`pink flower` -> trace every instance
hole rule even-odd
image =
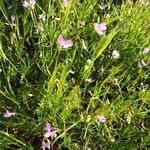
[[[105,123],[107,119],[105,118],[107,117],[97,115],[97,120],[96,121],[99,125],[101,123]]]
[[[16,16],[14,15],[12,15],[11,18],[12,21],[15,21],[16,20]]]
[[[146,47],[145,49],[144,47],[143,53],[147,53],[150,52],[150,48]]]
[[[95,31],[100,35],[103,35],[105,30],[107,29],[106,24],[104,23],[99,23],[101,24],[95,23],[94,24]]]
[[[68,0],[63,0],[63,3],[66,8],[68,5]]]
[[[34,9],[35,3],[36,5],[36,0],[30,0],[29,3],[31,8]]]
[[[48,138],[49,137],[55,134],[56,133],[52,126],[50,125],[52,124],[46,123],[45,127],[44,128],[44,137]]]
[[[58,36],[57,43],[58,45],[63,47],[64,48],[68,48],[73,46],[73,41],[71,40],[67,40],[60,36],[59,38]]]
[[[113,50],[112,53],[112,58],[118,58],[120,55],[118,51],[117,50]]]
[[[17,113],[11,112],[10,113],[7,109],[3,116],[6,118],[8,118],[15,115]]]

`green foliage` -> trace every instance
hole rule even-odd
[[[38,1],[34,9],[26,9],[22,7],[22,2],[17,0],[11,3],[6,0],[0,0],[0,102],[0,150],[7,149],[20,149],[24,150],[35,149],[34,141],[36,137],[40,138],[43,134],[43,127],[46,122],[50,122],[57,131],[57,137],[52,141],[52,145],[58,142],[61,148],[66,150],[87,149],[97,150],[104,149],[117,149],[121,150],[128,149],[148,149],[149,141],[149,104],[150,100],[149,83],[149,64],[150,60],[149,53],[143,53],[143,49],[149,46],[149,13],[150,9],[149,5],[144,5],[139,1],[132,3],[128,1],[119,2],[110,0],[106,1],[107,7],[103,9],[99,9],[104,5],[104,1],[92,0],[84,1],[70,0],[68,6],[64,7],[62,1],[52,0]],[[70,39],[74,42],[73,47],[64,49],[57,44],[57,39],[60,35],[66,39]],[[95,22],[105,22],[107,26],[105,34],[101,36],[96,33],[93,26]],[[8,110],[17,114],[9,118],[4,118],[3,113]],[[97,115],[106,117],[106,123],[97,123]],[[120,58],[114,59],[111,55],[115,48],[120,54]],[[37,15],[45,13],[45,21],[39,20]],[[11,15],[16,15],[16,21],[11,21]],[[142,69],[137,66],[138,62],[142,63]],[[8,8],[11,4],[12,8]]]

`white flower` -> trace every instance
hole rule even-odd
[[[113,50],[112,54],[112,58],[118,58],[120,55],[118,51],[117,50]]]
[[[25,8],[29,8],[34,9],[35,3],[36,5],[36,0],[30,0],[29,2],[25,1],[24,1],[22,6]]]
[[[150,48],[146,47],[145,49],[144,47],[143,53],[147,53],[150,52]]]
[[[44,14],[39,14],[38,17],[39,20],[45,21],[45,14],[43,13]]]
[[[11,18],[12,21],[15,21],[16,20],[16,16],[14,15],[12,15]]]
[[[25,8],[27,8],[31,5],[26,1],[24,1],[22,6]]]

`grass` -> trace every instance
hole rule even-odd
[[[0,7],[0,87],[0,149],[21,150],[39,149],[37,143],[43,135],[43,128],[46,122],[51,123],[57,132],[57,137],[51,141],[53,147],[57,143],[60,149],[69,150],[98,150],[105,149],[124,150],[128,149],[135,150],[146,150],[150,148],[149,131],[149,103],[150,99],[149,84],[150,80],[149,73],[149,53],[143,54],[143,49],[149,46],[149,13],[150,9],[149,5],[145,6],[139,1],[134,2],[133,4],[129,1],[115,1],[109,0],[105,3],[109,6],[102,10],[98,7],[100,3],[96,0],[81,1],[71,0],[68,6],[64,7],[61,0],[57,1],[53,0],[37,1],[34,9],[23,9],[21,1],[15,0],[10,4],[7,0],[0,0]],[[57,44],[57,39],[60,34],[67,39],[72,39],[74,43],[73,48],[61,49]],[[105,35],[99,36],[94,29],[93,22],[104,22],[108,25]],[[105,116],[107,120],[103,123],[97,124],[96,119],[96,115]],[[118,59],[112,59],[111,54],[115,48],[121,55]],[[3,113],[8,110],[17,114],[9,118],[4,118]],[[46,21],[39,21],[37,16],[45,11]],[[137,67],[138,62],[143,61],[148,64],[141,68]],[[16,15],[16,21],[11,21],[11,15]],[[8,9],[11,4],[12,7]]]

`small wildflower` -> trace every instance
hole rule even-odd
[[[51,124],[47,123],[46,124],[44,128],[44,137],[48,138],[49,137],[55,134],[56,132],[55,133],[53,126],[52,128]]]
[[[94,24],[95,31],[100,35],[103,35],[105,30],[107,29],[106,24],[104,23],[99,23],[101,24],[95,23]]]
[[[63,47],[64,48],[68,48],[73,46],[73,41],[71,40],[67,40],[60,36],[59,38],[58,36],[57,43],[58,45]]]
[[[2,70],[0,67],[0,72],[1,74]]]
[[[99,125],[101,123],[105,123],[107,119],[105,118],[107,117],[97,115],[97,120],[96,121]]]
[[[8,118],[15,115],[15,113],[13,112],[9,112],[7,109],[3,116],[6,118]]]
[[[34,9],[35,3],[36,5],[36,0],[30,0],[29,2],[25,1],[24,1],[22,6],[25,8],[29,8]]]
[[[112,58],[118,58],[120,55],[118,51],[117,50],[113,50],[112,54]]]
[[[150,48],[146,47],[145,49],[144,47],[143,53],[147,53],[150,52]]]
[[[30,6],[30,4],[26,1],[24,1],[22,6],[25,8],[31,7]]]
[[[29,3],[30,6],[33,10],[36,3],[36,0],[30,0]]]
[[[11,18],[12,21],[15,21],[16,20],[16,16],[14,15],[12,15]]]
[[[45,21],[45,14],[43,13],[44,14],[39,14],[38,17],[39,20]]]
[[[68,0],[63,0],[63,3],[66,8],[68,5]]]

